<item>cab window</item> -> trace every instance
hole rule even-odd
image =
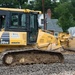
[[[19,18],[18,14],[12,14],[11,19],[11,27],[18,27],[19,23],[18,25],[18,20]]]
[[[20,23],[21,27],[26,27],[26,14],[21,14],[21,18],[20,16],[21,20],[21,25]]]
[[[35,28],[34,25],[35,27],[34,23],[35,19],[34,21],[34,15],[32,14],[30,14],[30,28],[33,29]]]
[[[12,13],[11,17],[11,21],[10,28],[25,28],[26,26],[26,14],[21,13],[23,14],[19,13]]]
[[[29,41],[31,42],[35,42],[37,38],[37,29],[38,31],[37,24],[37,15],[33,14],[30,14],[30,32],[31,30],[29,37]]]

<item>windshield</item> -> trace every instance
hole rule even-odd
[[[10,28],[26,28],[26,14],[24,14],[12,13],[11,17],[11,21]]]

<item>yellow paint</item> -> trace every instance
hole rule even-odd
[[[60,43],[58,41],[52,34],[48,33],[45,31],[39,30],[37,41],[37,46],[38,48],[46,50],[51,49],[51,50],[56,49],[61,47]],[[49,49],[49,47],[50,47],[50,48]]]
[[[5,50],[10,48],[10,49],[19,47],[23,47],[27,45],[27,33],[25,32],[8,32],[9,34],[9,42],[10,40],[9,44],[0,44],[0,52],[4,51]],[[4,32],[5,31],[1,31],[0,34],[0,41],[3,39],[1,37]],[[5,32],[7,32],[6,30]]]
[[[12,8],[0,8],[0,10],[11,11],[23,12],[29,13],[30,12],[39,12],[37,13],[41,14],[41,11],[36,11],[28,9],[24,9]]]
[[[9,32],[10,36],[10,45],[27,45],[27,33],[25,32]]]

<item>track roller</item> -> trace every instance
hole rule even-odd
[[[9,65],[13,64],[14,60],[14,59],[13,55],[9,54],[6,54],[3,59],[3,64],[5,64]]]

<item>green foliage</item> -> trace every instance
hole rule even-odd
[[[55,13],[56,11],[58,15],[59,13],[58,19],[59,19],[58,23],[60,27],[61,26],[63,30],[63,31],[67,31],[68,28],[74,26],[75,26],[75,19],[74,21],[75,16],[73,15],[74,13],[73,14],[74,9],[73,4],[72,6],[71,2],[65,2],[60,4],[59,3],[58,7],[55,8]]]
[[[53,0],[53,2],[50,0],[44,0],[44,4],[45,14],[48,8],[49,9],[50,8],[52,12],[52,15],[53,19],[55,15],[54,11],[54,8],[57,7],[58,3],[56,3],[56,0]],[[34,10],[38,10],[43,11],[42,4],[42,0],[36,0],[34,4]]]
[[[72,0],[60,0],[60,3],[68,2]]]
[[[29,1],[27,0],[0,0],[0,7],[10,7],[8,8],[12,7],[17,8],[19,7],[19,3],[22,7],[22,4],[25,4],[23,3]]]
[[[35,2],[34,9],[39,10],[43,11],[42,10],[42,0],[36,0]],[[44,0],[44,4],[45,10],[46,12],[47,9],[52,7],[51,0]]]

